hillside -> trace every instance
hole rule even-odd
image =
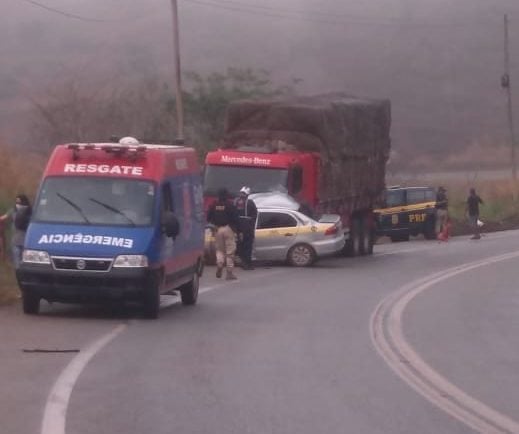
[[[323,0],[316,11],[315,2],[291,0],[266,2],[259,6],[250,0],[209,0],[203,4],[180,0],[183,69],[205,72],[221,71],[230,66],[248,66],[270,70],[280,81],[294,76],[303,79],[302,93],[339,90],[362,96],[391,98],[393,105],[393,144],[395,149],[410,156],[428,155],[432,157],[457,152],[475,143],[500,143],[507,138],[504,97],[498,83],[502,72],[502,14],[508,12],[511,18],[511,40],[513,64],[514,92],[519,96],[519,2],[508,0],[458,0],[454,2],[443,0],[372,0],[363,2]],[[168,2],[153,0],[121,7],[120,3],[97,0],[46,0],[44,4],[90,18],[108,20],[104,22],[87,21],[64,17],[18,0],[5,0],[7,21],[0,28],[2,68],[0,72],[0,137],[15,145],[33,146],[30,130],[31,101],[44,99],[49,88],[54,88],[67,76],[107,85],[123,78],[158,76],[169,82],[172,76],[171,19]],[[308,9],[312,14],[301,14]]]

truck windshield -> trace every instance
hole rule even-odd
[[[148,226],[152,224],[155,193],[154,183],[147,181],[108,178],[62,177],[52,177],[45,180],[42,187],[34,213],[33,220],[38,222],[57,223],[106,225],[111,226]]]
[[[250,187],[252,193],[275,191],[287,192],[288,178],[288,169],[280,169],[249,167],[221,166],[208,165],[205,170],[204,191],[205,195],[216,196],[219,189],[226,188],[231,195],[238,195],[240,189],[244,186]]]

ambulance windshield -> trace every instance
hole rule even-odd
[[[226,188],[231,195],[238,195],[240,189],[244,186],[250,187],[252,193],[275,192],[287,192],[288,176],[288,169],[280,169],[237,166],[224,166],[208,165],[205,170],[204,187],[204,193],[215,197],[219,189]]]
[[[148,226],[152,224],[155,193],[155,187],[152,182],[137,180],[110,178],[74,177],[53,177],[46,179],[41,190],[34,214],[34,221],[52,223],[87,224],[115,226]]]

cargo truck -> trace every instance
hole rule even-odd
[[[205,162],[204,193],[206,207],[213,201],[219,188],[225,188],[232,194],[237,194],[242,186],[250,187],[253,193],[275,191],[288,193],[301,204],[301,209],[309,214],[340,214],[348,241],[343,252],[352,255],[372,254],[375,237],[375,223],[373,210],[381,198],[385,187],[385,168],[390,149],[390,134],[391,114],[389,101],[358,98],[339,93],[313,96],[268,100],[241,100],[229,105],[226,118],[225,134],[217,149],[207,154]]]

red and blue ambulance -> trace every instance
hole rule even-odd
[[[48,161],[35,203],[32,219],[27,232],[22,262],[17,272],[17,279],[23,295],[23,309],[26,314],[38,314],[41,299],[63,302],[118,300],[141,302],[146,317],[157,318],[159,311],[160,295],[179,291],[183,304],[189,305],[197,302],[199,281],[203,268],[204,230],[203,189],[195,150],[190,147],[141,144],[133,138],[124,138],[118,143],[81,144],[77,143],[57,146]]]

